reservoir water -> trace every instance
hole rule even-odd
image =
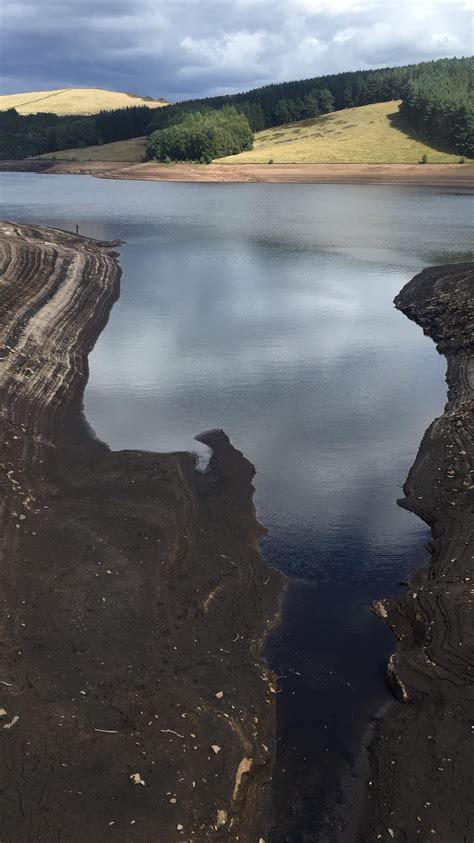
[[[126,241],[121,249],[122,291],[109,322],[90,358],[90,378],[85,397],[85,415],[98,436],[115,449],[199,450],[193,437],[202,430],[221,426],[256,467],[255,498],[258,516],[270,532],[261,547],[266,560],[292,578],[281,626],[268,646],[268,659],[280,676],[278,761],[275,773],[278,797],[275,841],[331,840],[339,821],[335,808],[342,781],[351,775],[365,728],[388,695],[383,682],[384,665],[395,643],[387,629],[369,613],[371,600],[396,593],[412,569],[426,562],[428,531],[420,521],[397,506],[396,501],[423,434],[446,400],[444,361],[420,329],[392,308],[393,297],[416,272],[427,265],[464,259],[471,234],[471,196],[465,190],[407,186],[179,184],[97,180],[86,176],[0,175],[0,211],[4,218],[71,229],[78,223],[82,235]]]

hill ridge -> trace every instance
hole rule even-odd
[[[116,91],[111,89],[91,86],[77,86],[0,95],[0,112],[14,107],[19,114],[26,115],[38,113],[51,113],[59,116],[68,115],[91,115],[103,110],[114,110],[130,106],[143,105],[151,109],[161,108],[169,103],[163,98],[156,98],[123,91]]]

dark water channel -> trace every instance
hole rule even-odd
[[[398,508],[395,502],[424,432],[445,402],[444,366],[432,343],[391,305],[395,293],[423,266],[462,259],[470,237],[471,197],[466,191],[397,186],[279,185],[196,185],[105,181],[87,177],[2,174],[0,178],[2,217],[72,229],[78,222],[81,234],[127,241],[120,254],[123,268],[122,294],[92,355],[84,410],[93,429],[115,449],[196,450],[195,433],[221,426],[257,468],[255,497],[258,516],[270,531],[261,548],[267,561],[292,577],[282,625],[268,646],[268,660],[280,676],[277,826],[274,841],[330,840],[338,822],[332,809],[343,779],[351,774],[363,732],[380,705],[388,700],[383,678],[384,664],[395,643],[385,627],[367,609],[373,599],[397,592],[399,582],[426,559],[427,529],[413,516]]]

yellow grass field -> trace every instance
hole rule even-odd
[[[109,162],[113,161],[136,162],[142,161],[145,153],[146,145],[146,137],[140,137],[106,144],[79,148],[74,148],[45,154],[38,157],[44,159],[55,159],[65,161],[74,161],[78,162],[99,161]]]
[[[127,93],[97,88],[67,88],[63,89],[6,95],[0,95],[0,111],[15,107],[19,114],[32,114],[40,112],[54,113],[60,115],[83,114],[93,114],[103,110],[111,110],[127,107],[144,105],[150,108],[162,107],[168,104],[165,100],[149,99]]]
[[[266,130],[255,135],[254,150],[219,159],[219,163],[267,163],[271,160],[275,163],[417,163],[425,153],[429,163],[459,162],[460,156],[439,151],[407,135],[398,125],[398,101],[392,101],[343,110],[319,117]]]

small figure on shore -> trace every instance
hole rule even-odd
[[[75,227],[76,229],[76,235],[80,234],[79,233],[79,226],[77,223]]]

